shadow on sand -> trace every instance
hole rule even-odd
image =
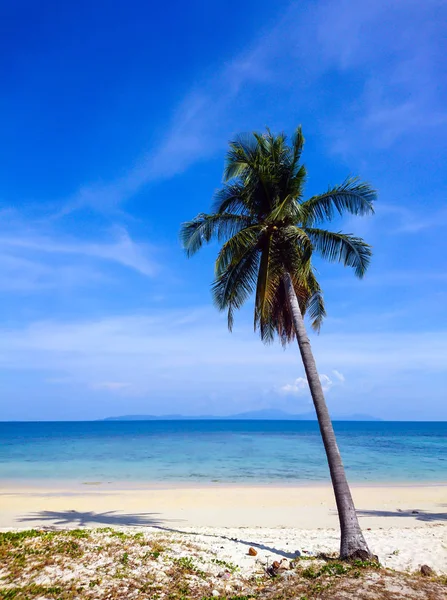
[[[83,512],[71,510],[65,511],[40,511],[19,519],[20,522],[51,522],[51,525],[57,528],[62,527],[73,527],[122,526],[132,526],[161,527],[163,523],[169,522],[158,517],[160,513],[149,513],[127,514],[116,511],[110,511],[101,513],[97,513],[92,511]]]
[[[35,526],[44,522],[48,522],[48,528],[55,529],[63,527],[80,527],[117,526],[148,527],[171,533],[178,533],[184,535],[210,537],[216,540],[225,540],[255,548],[290,559],[300,556],[300,551],[288,552],[259,543],[221,535],[177,529],[168,524],[181,523],[185,521],[163,519],[159,517],[160,513],[147,513],[127,514],[116,511],[109,511],[102,513],[98,513],[91,511],[83,512],[72,510],[66,511],[40,511],[18,519],[22,523],[31,523]]]
[[[398,509],[395,511],[371,510],[357,510],[358,517],[410,517],[416,520],[424,522],[447,521],[447,512],[428,512],[418,509],[410,509],[406,510]],[[443,507],[447,505],[439,505]]]

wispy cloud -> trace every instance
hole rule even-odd
[[[0,331],[0,368],[13,370],[26,368],[35,371],[53,371],[52,377],[70,376],[88,386],[104,382],[125,382],[143,391],[169,388],[173,393],[192,385],[191,390],[204,389],[212,382],[225,381],[230,388],[255,384],[258,389],[273,388],[278,380],[287,380],[291,373],[301,369],[297,351],[293,345],[285,354],[279,345],[265,346],[254,336],[249,325],[239,327],[233,335],[228,334],[220,317],[210,309],[188,311],[157,311],[150,315],[120,316],[95,320],[35,322],[25,327]],[[359,331],[355,333],[326,334],[312,339],[325,387],[345,383],[345,374],[359,369],[364,374],[371,374],[376,382],[378,368],[383,378],[388,373],[411,370],[428,372],[445,370],[447,362],[447,337],[444,331],[405,333]],[[307,383],[301,376],[291,384],[294,389],[303,389]],[[337,358],[338,371],[332,368],[334,356]]]
[[[6,249],[27,250],[47,254],[72,255],[84,256],[113,262],[132,269],[148,276],[154,275],[156,271],[156,263],[149,258],[146,244],[138,244],[133,241],[125,229],[119,228],[111,241],[97,242],[90,242],[77,239],[71,239],[65,235],[63,239],[56,237],[42,237],[31,232],[23,237],[0,237],[0,246]]]
[[[409,234],[418,233],[424,230],[444,227],[447,223],[447,210],[444,206],[440,209],[432,208],[428,211],[411,209],[406,206],[387,203],[380,203],[377,207],[376,214],[377,220],[386,221],[389,233],[394,234],[398,233]]]
[[[194,308],[181,310],[158,309],[146,314],[117,315],[102,318],[54,319],[0,327],[0,370],[4,384],[2,392],[18,401],[2,408],[0,417],[15,418],[42,418],[42,409],[51,418],[66,418],[60,399],[71,401],[78,396],[84,398],[77,412],[75,404],[69,411],[78,418],[106,416],[110,414],[137,413],[165,414],[169,412],[227,414],[260,407],[280,407],[291,412],[305,410],[309,395],[297,346],[293,345],[284,352],[279,343],[265,347],[253,333],[251,323],[240,318],[233,334],[226,332],[225,319],[211,308]],[[374,415],[413,418],[421,417],[421,405],[430,417],[447,418],[442,400],[447,374],[447,332],[440,327],[429,331],[376,331],[366,326],[376,321],[374,315],[364,314],[354,332],[342,327],[336,332],[312,336],[311,341],[324,388],[329,394],[329,402],[336,402],[339,410],[346,413],[363,411],[374,403]],[[35,382],[36,394],[46,398],[45,402],[29,404],[29,381]],[[278,381],[286,384],[280,393]],[[405,404],[405,414],[399,412]]]
[[[416,0],[401,0],[391,3],[382,0],[353,4],[347,0],[325,3],[321,6],[320,39],[327,60],[331,60],[341,73],[350,71],[358,82],[358,93],[347,97],[340,112],[332,115],[327,127],[333,138],[333,150],[352,159],[359,147],[385,149],[407,136],[417,135],[442,136],[447,126],[447,112],[445,108],[443,84],[443,57],[445,53],[443,26],[447,13],[446,4],[432,0],[422,3]]]
[[[113,209],[136,193],[144,186],[152,182],[169,178],[180,174],[196,162],[210,157],[219,149],[224,147],[233,126],[243,126],[240,120],[231,118],[230,110],[247,85],[270,81],[273,76],[266,59],[277,42],[278,27],[267,35],[250,50],[237,57],[214,75],[189,91],[173,112],[172,118],[157,146],[131,166],[123,177],[105,184],[84,185],[73,197],[69,199],[61,214],[87,206],[100,210],[108,210]]]
[[[103,241],[83,239],[48,230],[48,227],[37,223],[28,223],[15,219],[3,218],[1,222],[2,230],[0,234],[0,289],[15,291],[29,291],[35,289],[44,289],[62,286],[89,285],[93,282],[111,282],[111,275],[102,268],[106,264],[123,267],[137,272],[146,277],[153,277],[159,268],[153,257],[154,249],[143,243],[136,243],[126,230],[120,227],[108,232]]]
[[[332,139],[332,149],[345,155],[353,152],[359,143],[385,147],[419,128],[436,130],[447,125],[447,113],[436,85],[437,61],[441,55],[442,18],[435,19],[436,13],[442,14],[444,7],[434,0],[422,3],[411,0],[399,0],[391,4],[382,0],[354,4],[348,0],[325,1],[303,8],[301,3],[291,2],[289,9],[252,41],[251,46],[209,77],[192,87],[175,109],[156,146],[129,168],[124,176],[111,182],[84,185],[68,200],[63,213],[87,206],[100,210],[114,209],[149,183],[178,175],[198,161],[208,158],[224,147],[227,140],[235,131],[264,126],[265,120],[272,122],[269,107],[258,106],[255,120],[240,107],[257,97],[264,86],[274,87],[283,97],[293,101],[295,110],[307,111],[309,95],[318,97],[320,85],[331,72],[337,71],[343,90],[343,78],[357,78],[360,83],[358,91],[351,88],[344,94],[341,109],[332,101],[330,111],[321,106],[321,133]]]
[[[335,377],[339,382],[343,383],[345,382],[345,378],[343,374],[337,370],[335,369],[331,371]]]
[[[23,258],[9,254],[0,246],[0,252],[4,252],[0,257],[0,291],[9,292],[26,293],[45,290],[61,289],[111,283],[110,277],[100,270],[91,265],[61,264],[54,264],[42,261],[35,257]]]

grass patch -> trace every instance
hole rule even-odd
[[[47,540],[53,539],[59,532],[49,532],[42,530],[37,530],[33,529],[31,530],[16,532],[4,532],[0,533],[0,546],[4,546],[8,545],[17,546],[21,545],[23,541],[32,538],[39,538]]]
[[[26,600],[40,596],[51,597],[60,597],[61,593],[64,591],[62,587],[56,586],[45,586],[33,584],[21,587],[3,588],[0,589],[0,600],[11,600],[15,599]]]
[[[349,562],[331,560],[320,566],[311,565],[298,571],[301,576],[307,579],[317,579],[323,577],[334,577],[346,575],[353,576],[357,579],[361,574],[361,570],[374,569],[379,569],[380,565],[376,562],[372,561],[364,561],[356,560]]]
[[[228,571],[232,573],[236,573],[240,568],[236,565],[230,562],[223,560],[215,558],[210,561],[213,563],[224,568]]]
[[[146,552],[143,556],[143,560],[147,558],[150,558],[154,560],[158,559],[161,554],[161,552],[157,550],[151,550],[153,551]]]
[[[102,534],[106,534],[112,537],[117,538],[121,540],[126,540],[131,539],[132,536],[121,531],[113,529],[114,528],[108,527],[106,528],[99,528],[95,530],[98,533]]]
[[[77,539],[87,539],[91,536],[88,531],[77,529],[78,530],[56,531],[51,531],[31,529],[33,530],[28,530],[16,532],[0,532],[0,547],[8,545],[17,546],[21,545],[26,540],[38,538],[43,541],[49,541],[59,537],[57,536],[69,537]]]
[[[66,555],[74,558],[79,557],[83,555],[83,551],[79,543],[73,540],[60,540],[54,547],[49,549],[58,554]]]
[[[258,596],[254,595],[232,595],[228,596],[224,595],[225,596],[205,596],[200,599],[203,600],[252,600]]]
[[[200,577],[204,578],[208,575],[204,571],[200,569],[196,566],[192,557],[186,556],[188,557],[182,557],[174,560],[174,564],[179,567],[182,572],[197,575]]]
[[[99,530],[46,531],[38,529],[0,534],[0,567],[1,571],[0,600],[123,600],[128,598],[144,600],[329,600],[354,598],[358,600],[403,600],[408,598],[435,599],[447,597],[447,580],[446,576],[425,578],[419,574],[399,573],[382,568],[374,562],[360,561],[347,562],[323,555],[293,561],[294,568],[283,572],[274,578],[263,572],[262,565],[252,563],[252,571],[241,572],[237,565],[216,556],[209,546],[191,544],[191,537],[183,539],[155,532],[131,533],[106,528]],[[231,577],[218,577],[216,566],[230,573]],[[216,589],[220,596],[211,595]]]

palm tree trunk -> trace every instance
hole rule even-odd
[[[312,351],[291,277],[287,273],[284,277],[284,283],[298,343],[316,413],[327,458],[339,517],[341,532],[340,557],[344,559],[353,558],[366,559],[372,556],[360,528],[353,501],[330,417]]]

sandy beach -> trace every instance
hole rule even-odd
[[[301,553],[336,552],[338,547],[338,520],[331,488],[324,485],[302,486],[257,486],[249,487],[214,485],[196,487],[116,484],[94,482],[55,484],[2,482],[0,497],[0,529],[104,527],[132,528],[138,531],[172,533],[191,538],[205,548],[218,544],[222,555],[243,567],[247,560],[247,544],[257,547],[261,558],[272,560]],[[440,573],[447,573],[447,485],[434,485],[366,486],[357,485],[352,488],[361,523],[371,547],[386,567],[402,570],[415,570],[427,563]]]

